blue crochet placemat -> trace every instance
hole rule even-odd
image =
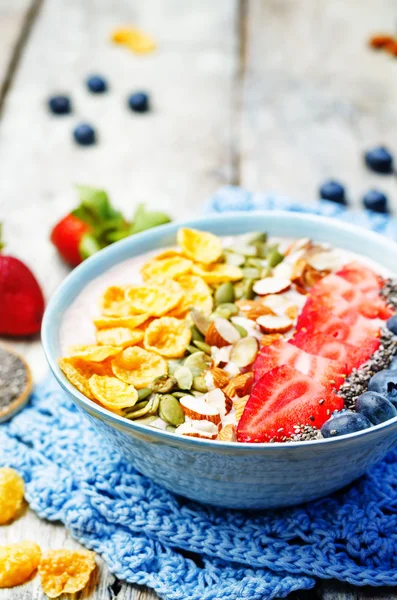
[[[355,484],[327,498],[296,508],[258,513],[250,513],[206,507],[174,496],[138,473],[93,430],[84,416],[63,393],[53,378],[49,378],[37,387],[28,407],[8,423],[0,425],[0,465],[12,466],[22,473],[26,483],[26,497],[32,509],[43,518],[62,521],[76,539],[102,556],[113,573],[121,579],[151,587],[165,600],[267,600],[284,597],[294,590],[312,588],[316,578],[334,578],[357,585],[397,585],[397,451],[393,452]],[[311,210],[267,195],[251,195],[235,188],[224,188],[212,199],[211,209],[217,211],[276,207],[297,210]],[[387,218],[362,216],[367,225],[395,237],[396,225]],[[328,203],[321,203],[314,212],[350,219],[350,214]]]

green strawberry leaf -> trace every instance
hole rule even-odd
[[[94,254],[98,251],[102,249],[102,247],[98,241],[95,236],[90,233],[86,233],[80,241],[79,246],[80,257],[84,260]]]
[[[146,209],[144,204],[139,204],[135,212],[131,226],[130,233],[133,234],[167,223],[171,221],[170,217],[165,213],[157,211],[151,211]]]

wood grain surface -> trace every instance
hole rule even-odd
[[[236,183],[256,191],[270,189],[309,202],[316,197],[318,184],[325,178],[336,177],[347,184],[351,203],[357,207],[364,190],[374,186],[389,192],[392,205],[397,208],[396,178],[375,176],[363,168],[362,151],[369,146],[385,143],[396,149],[397,104],[396,59],[370,51],[365,43],[372,32],[396,30],[397,6],[394,0],[249,0],[202,0],[194,5],[183,0],[129,0],[0,0],[0,220],[5,222],[4,235],[9,251],[24,259],[36,272],[48,298],[68,272],[47,240],[51,226],[76,204],[75,182],[106,188],[115,203],[130,216],[139,200],[168,211],[177,219],[200,213],[208,196],[224,183]],[[29,538],[38,542],[43,548],[78,547],[61,525],[41,521],[27,507],[21,519],[0,529],[0,544]],[[98,570],[85,592],[60,599],[155,600],[157,596],[148,590],[116,581],[98,557]],[[160,46],[154,55],[138,57],[108,41],[113,27],[134,23],[153,35]],[[392,590],[359,590],[339,584],[323,583],[313,592],[294,594],[295,600],[397,600]],[[39,339],[14,343],[31,364],[37,382],[47,370]],[[72,142],[72,127],[85,120],[96,126],[100,143],[94,148],[79,148]],[[0,600],[45,600],[37,578],[14,590],[0,590]],[[46,109],[47,96],[57,92],[71,93],[74,109],[72,116],[52,117]],[[150,91],[153,111],[146,115],[132,114],[125,105],[128,93],[141,89]],[[110,93],[101,97],[89,95],[84,86],[84,78],[95,71],[109,78]]]

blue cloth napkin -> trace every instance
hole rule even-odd
[[[41,518],[62,522],[76,539],[102,556],[113,573],[121,579],[153,588],[161,598],[168,600],[267,600],[284,597],[294,590],[312,588],[316,578],[334,578],[357,585],[397,585],[397,451],[393,452],[356,483],[330,497],[297,508],[251,513],[206,507],[175,496],[138,473],[93,430],[84,416],[63,393],[53,378],[49,378],[37,387],[29,405],[9,422],[0,426],[0,464],[15,467],[26,481],[26,499]],[[253,195],[235,188],[224,188],[213,199],[209,208],[216,211],[276,208],[313,212],[350,220],[352,215],[339,207],[324,202],[312,209],[266,195]],[[395,238],[397,224],[386,217],[360,215],[360,222]]]

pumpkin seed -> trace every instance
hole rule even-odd
[[[150,400],[144,400],[134,405],[133,410],[127,411],[129,412],[133,412],[138,411],[146,407],[148,404]]]
[[[177,428],[171,425],[167,425],[166,430],[166,431],[171,433],[175,433],[176,429]]]
[[[138,400],[141,401],[147,398],[152,394],[153,390],[150,388],[143,388],[138,390]]]
[[[242,298],[245,299],[253,299],[255,294],[254,293],[253,287],[255,283],[255,280],[251,279],[244,279],[243,282],[243,294]]]
[[[271,268],[273,268],[283,261],[284,257],[278,250],[278,246],[277,245],[269,248],[269,251],[267,257],[268,263]]]
[[[217,306],[226,303],[233,303],[235,298],[234,295],[234,290],[232,282],[225,282],[218,287],[215,292],[214,297]]]
[[[172,395],[173,396],[178,399],[182,398],[182,397],[191,395],[192,394],[188,391],[175,391],[177,392],[173,392]]]
[[[268,246],[266,243],[258,242],[257,242],[253,245],[255,245],[258,259],[264,259],[267,257],[268,253]]]
[[[235,328],[240,334],[241,338],[243,338],[247,337],[248,334],[245,328],[240,325],[233,323],[233,325]]]
[[[139,418],[133,420],[137,423],[145,425],[149,425],[152,422],[157,419],[157,416],[155,415],[150,415],[148,416]]]
[[[158,377],[152,382],[151,387],[153,392],[160,393],[167,393],[176,387],[177,383],[175,376],[163,375]]]
[[[231,303],[223,303],[218,306],[213,313],[212,312],[211,319],[213,320],[218,317],[227,318],[225,319],[230,319],[230,317],[235,316],[237,315],[239,311],[237,306],[235,304]]]
[[[197,348],[202,351],[211,356],[211,346],[205,342],[195,341],[194,343]]]
[[[186,366],[181,366],[175,373],[175,378],[177,382],[178,386],[181,390],[189,390],[192,386],[193,380],[193,376],[191,370]]]
[[[271,273],[271,267],[268,265],[264,267],[261,272],[261,279],[264,278],[268,277]]]
[[[190,315],[192,319],[194,324],[197,328],[201,334],[205,336],[211,323],[209,319],[202,313],[198,310],[194,308],[193,307],[190,311]]]
[[[245,244],[244,242],[237,241],[237,242],[234,246],[234,250],[238,253],[244,255],[245,257],[250,256],[254,257],[257,253],[256,248],[254,245]]]
[[[250,232],[241,236],[244,242],[249,245],[253,245],[259,242],[263,243],[267,241],[267,233],[263,232]]]
[[[234,288],[235,300],[240,300],[244,298],[244,282],[242,281],[240,281],[234,284]]]
[[[173,376],[174,372],[181,366],[181,362],[177,360],[169,360],[167,361],[168,367],[168,372],[169,376]]]
[[[211,367],[212,363],[212,358],[205,353],[201,351],[199,351],[187,357],[183,364],[191,369],[193,367],[199,369],[201,372],[207,370]]]
[[[252,267],[260,269],[264,267],[266,261],[262,259],[250,257],[245,262],[245,267]]]
[[[194,324],[191,328],[192,340],[193,341],[204,341],[204,337]]]
[[[133,419],[141,417],[145,415],[154,415],[157,413],[159,406],[159,397],[157,394],[153,394],[149,401],[144,401],[134,406],[134,409],[137,409],[130,412],[125,415],[128,419]],[[143,405],[145,402],[145,405],[138,409],[137,408],[139,404]]]
[[[246,267],[242,269],[242,270],[244,278],[251,279],[260,279],[261,277],[261,270],[258,268],[250,267]]]
[[[225,252],[225,260],[226,264],[232,265],[238,267],[243,265],[245,261],[245,259],[244,255],[228,250],[226,251]]]
[[[208,392],[208,387],[205,381],[204,375],[200,375],[193,378],[193,388],[194,390],[199,392],[206,393]]]
[[[180,425],[185,422],[185,416],[179,402],[173,395],[166,394],[161,397],[159,405],[159,416],[165,421],[171,425],[176,427]]]
[[[188,345],[187,348],[188,353],[191,354],[192,354],[199,351],[200,350],[196,347],[191,345]]]

